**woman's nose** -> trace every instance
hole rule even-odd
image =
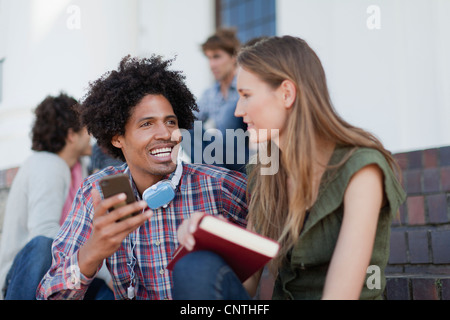
[[[241,99],[239,99],[236,105],[235,114],[234,112],[235,117],[244,117],[246,113],[245,112],[243,105],[241,102]]]

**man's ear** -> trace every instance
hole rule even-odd
[[[114,136],[113,136],[111,140],[111,144],[115,147],[121,149],[122,147],[121,139],[121,135],[116,135]]]
[[[76,134],[72,128],[69,128],[67,134],[66,139],[66,143],[70,143],[74,141],[75,135]]]
[[[284,80],[280,86],[282,91],[284,104],[287,109],[288,107],[288,109],[292,107],[296,99],[297,92],[295,84],[290,80]]]

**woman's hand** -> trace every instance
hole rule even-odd
[[[200,212],[196,212],[188,219],[184,220],[178,229],[177,235],[179,243],[184,246],[187,250],[192,251],[195,245],[195,239],[193,234],[197,229],[199,222],[204,215],[205,214]]]

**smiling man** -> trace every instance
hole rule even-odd
[[[95,276],[105,261],[113,280],[115,299],[172,299],[172,274],[165,268],[178,245],[176,230],[183,220],[189,217],[196,211],[222,216],[242,226],[246,224],[247,207],[245,198],[246,178],[243,174],[225,169],[206,165],[184,164],[178,157],[181,136],[180,129],[190,129],[193,123],[196,106],[195,99],[184,83],[184,77],[180,72],[168,70],[172,61],[157,56],[141,59],[127,57],[123,58],[117,71],[111,71],[90,85],[89,91],[79,109],[83,122],[101,147],[105,148],[113,156],[126,162],[121,167],[109,167],[86,179],[77,194],[72,210],[52,246],[53,264],[41,282],[37,294],[38,299],[81,299]],[[132,204],[109,210],[124,201],[123,194],[102,199],[99,183],[103,177],[124,173],[128,176],[137,201]],[[150,210],[142,199],[145,190],[157,188],[159,182],[171,181],[175,192],[174,198],[163,206]],[[122,220],[136,210],[143,213]]]

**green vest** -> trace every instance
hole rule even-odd
[[[374,246],[370,264],[372,268],[368,270],[360,299],[381,299],[386,283],[384,271],[389,258],[390,228],[392,219],[397,213],[400,205],[405,201],[406,195],[383,155],[375,149],[358,148],[342,166],[337,169],[328,168],[321,181],[318,198],[311,209],[297,243],[290,252],[286,261],[280,269],[274,286],[273,299],[321,299],[327,272],[338,237],[343,217],[343,197],[348,184],[354,173],[370,164],[377,164],[382,170],[384,174],[384,189],[387,201],[386,207],[381,208]],[[352,148],[337,146],[330,160],[330,165],[338,164]],[[376,279],[372,279],[372,274],[376,277],[379,273],[378,286]]]

